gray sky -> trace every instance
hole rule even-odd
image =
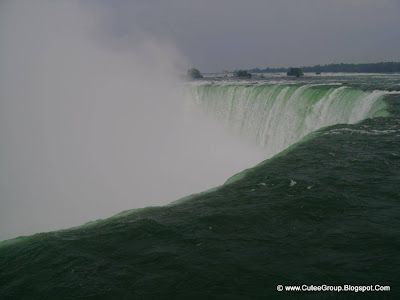
[[[111,5],[114,15],[114,35],[129,35],[138,28],[152,34],[172,40],[193,65],[205,72],[216,72],[224,69],[231,70],[236,68],[271,67],[349,62],[357,62],[400,61],[400,0],[394,0],[221,0],[139,0],[131,1],[119,0],[105,3],[107,7]]]

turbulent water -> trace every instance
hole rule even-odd
[[[400,264],[398,258],[400,254],[400,76],[371,76],[307,77],[298,81],[274,77],[247,81],[212,79],[184,86],[189,104],[203,109],[208,115],[220,120],[241,134],[264,146],[267,156],[278,154],[254,167],[234,176],[219,188],[183,199],[164,207],[156,207],[124,212],[110,219],[89,223],[82,227],[18,238],[0,243],[0,299],[58,299],[62,298],[149,299],[193,299],[356,298],[394,299],[400,297]],[[390,286],[391,292],[293,293],[276,291],[277,284],[290,285],[375,285]]]

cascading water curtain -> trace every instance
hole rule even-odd
[[[384,91],[365,91],[343,86],[331,86],[314,84],[308,85],[287,85],[277,84],[273,85],[213,84],[205,84],[188,87],[187,96],[192,105],[198,106],[207,114],[231,127],[237,132],[253,140],[265,147],[268,156],[272,156],[297,142],[307,134],[325,126],[341,123],[355,123],[366,118],[387,114],[383,96],[388,93]]]

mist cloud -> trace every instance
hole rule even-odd
[[[261,151],[241,142],[210,121],[184,110],[183,101],[177,91],[183,66],[189,65],[172,42],[147,34],[145,28],[132,28],[130,38],[115,36],[107,27],[109,12],[73,1],[9,1],[1,3],[0,32],[2,46],[0,61],[0,239],[79,225],[87,221],[107,217],[126,209],[165,204],[180,197],[221,184],[231,175],[260,161],[263,157]]]

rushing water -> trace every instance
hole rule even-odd
[[[128,211],[106,220],[93,222],[74,229],[39,234],[0,243],[0,299],[19,299],[101,298],[110,299],[203,299],[346,298],[353,297],[394,299],[399,297],[400,201],[400,76],[332,76],[291,80],[273,78],[247,82],[231,81],[198,82],[185,87],[189,103],[264,146],[269,155],[286,150],[254,167],[234,176],[224,185],[216,189],[186,198],[167,206]],[[386,285],[391,287],[391,292],[375,293],[280,293],[276,291],[276,284],[293,285]]]
[[[354,123],[369,117],[384,116],[386,112],[383,97],[390,92],[384,91],[365,91],[338,85],[330,86],[323,84],[307,84],[299,85],[277,84],[272,85],[263,83],[259,84],[212,84],[196,85],[190,89],[188,99],[192,99],[193,103],[201,107],[206,113],[227,124],[238,132],[254,140],[265,147],[269,156],[276,154],[291,145],[297,142],[307,134],[325,126],[341,123]]]

